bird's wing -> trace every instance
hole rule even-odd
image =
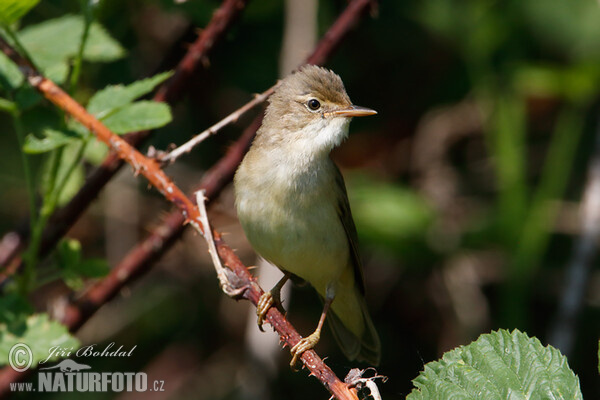
[[[334,163],[334,167],[336,174],[335,179],[338,202],[338,215],[345,231],[349,245],[351,260],[354,270],[356,283],[361,293],[365,294],[364,277],[361,260],[359,255],[357,231],[353,220],[347,194],[344,180],[342,174]]]

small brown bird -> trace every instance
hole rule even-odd
[[[314,347],[319,340],[322,327],[326,317],[337,341],[346,356],[351,360],[358,359],[377,366],[380,358],[380,342],[368,312],[364,297],[363,271],[358,251],[356,229],[353,221],[343,178],[337,167],[329,157],[330,152],[347,137],[349,123],[352,117],[374,115],[376,111],[352,105],[340,77],[330,70],[315,66],[306,66],[284,79],[271,97],[262,124],[250,149],[236,172],[234,182],[238,217],[249,241],[259,254],[284,272],[284,276],[271,291],[264,294],[257,308],[258,322],[261,326],[268,309],[279,300],[279,290],[292,275],[310,282],[324,301],[324,308],[315,332],[302,340],[291,349],[293,366],[303,352]]]

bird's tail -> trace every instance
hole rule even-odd
[[[351,299],[345,299],[344,296],[336,296],[331,308],[326,318],[335,338],[346,357],[351,360],[363,361],[374,366],[378,365],[380,361],[381,351],[380,341],[368,311],[364,297],[355,289]],[[347,310],[349,304],[340,304],[345,300],[353,304],[351,315]]]

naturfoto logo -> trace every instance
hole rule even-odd
[[[48,355],[44,360],[39,362],[38,382],[36,388],[32,382],[14,382],[10,384],[11,391],[16,392],[115,392],[138,392],[155,391],[160,392],[164,391],[164,381],[160,380],[148,381],[147,373],[141,372],[90,372],[91,366],[66,357],[130,357],[137,346],[125,350],[122,345],[117,348],[114,342],[103,347],[93,344],[78,349],[55,346],[48,350]],[[29,346],[23,343],[18,343],[11,348],[9,356],[9,363],[14,370],[21,372],[31,367],[34,359],[34,355]],[[55,365],[46,367],[41,366],[55,357],[64,358]]]

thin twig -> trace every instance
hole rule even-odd
[[[236,110],[220,121],[210,127],[201,133],[195,136],[187,142],[167,154],[158,157],[159,161],[170,164],[174,162],[182,155],[188,153],[196,146],[212,135],[216,134],[219,130],[228,125],[237,121],[242,115],[256,106],[264,102],[274,91],[278,84],[276,84],[262,93],[255,96],[252,100]]]
[[[213,262],[217,276],[219,280],[222,291],[230,297],[235,298],[241,296],[248,287],[243,285],[235,284],[233,287],[231,283],[237,281],[236,276],[228,269],[224,268],[219,258],[213,235],[212,235],[210,223],[209,223],[205,204],[206,200],[204,195],[205,191],[203,190],[196,191],[196,202],[200,215],[200,221],[205,229],[203,233],[205,240],[207,241],[209,253]]]

